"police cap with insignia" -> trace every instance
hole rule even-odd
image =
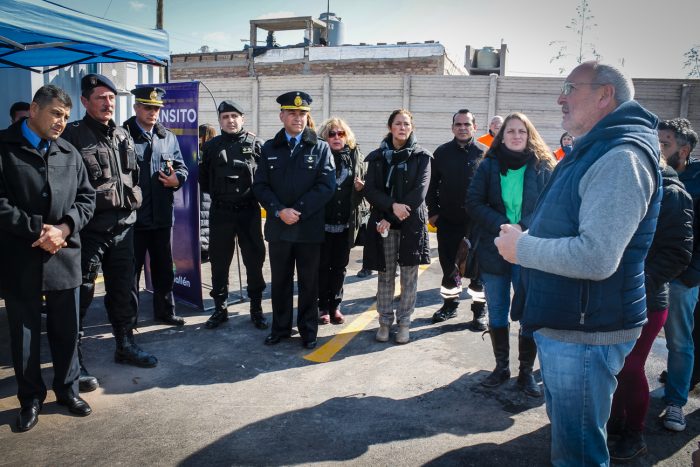
[[[130,91],[135,97],[135,101],[141,104],[154,106],[161,107],[164,105],[163,100],[163,96],[167,93],[162,89],[157,87],[151,86],[142,86],[134,89]]]
[[[117,89],[113,82],[108,78],[103,75],[99,74],[92,73],[84,76],[81,80],[81,92],[89,91],[99,86],[103,86],[111,90],[115,94],[117,94]]]
[[[292,91],[280,95],[276,100],[281,106],[281,110],[301,110],[310,111],[310,105],[313,99],[307,93],[299,91]]]
[[[241,115],[244,115],[244,113],[241,106],[235,102],[231,100],[223,100],[219,105],[217,109],[219,115],[223,113],[230,112],[236,112]]]

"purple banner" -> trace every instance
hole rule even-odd
[[[200,230],[198,188],[198,116],[199,82],[152,84],[165,90],[164,105],[160,113],[160,123],[171,130],[177,137],[181,152],[189,172],[187,182],[175,193],[174,206],[174,214],[175,218],[172,239],[172,248],[175,274],[174,293],[176,298],[203,309],[201,270]]]

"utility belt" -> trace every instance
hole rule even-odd
[[[212,207],[218,209],[234,212],[237,212],[257,207],[257,202],[252,200],[237,202],[222,200],[212,200]]]

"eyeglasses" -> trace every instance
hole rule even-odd
[[[561,94],[565,96],[566,96],[570,95],[573,91],[573,90],[577,89],[577,86],[583,85],[598,86],[602,86],[602,84],[593,82],[589,83],[582,82],[580,83],[568,82],[564,82],[561,89]]]
[[[336,137],[336,136],[341,138],[346,136],[346,132],[341,130],[337,131],[329,131],[328,134],[329,137]]]

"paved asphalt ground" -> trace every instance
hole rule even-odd
[[[82,395],[94,409],[87,419],[71,416],[50,391],[37,426],[28,433],[17,433],[14,426],[18,405],[9,349],[5,304],[0,300],[0,402],[0,465],[135,465],[331,465],[394,466],[443,465],[486,466],[548,466],[550,431],[543,400],[526,397],[514,389],[517,372],[517,324],[511,328],[511,381],[492,391],[478,384],[494,366],[490,342],[467,328],[469,300],[463,300],[458,318],[433,326],[430,318],[441,302],[439,295],[440,270],[433,247],[434,263],[420,272],[418,301],[407,346],[374,341],[377,324],[374,302],[377,274],[361,280],[354,275],[360,268],[361,249],[353,250],[346,283],[343,310],[347,318],[346,324],[319,326],[319,348],[314,352],[303,349],[298,334],[274,347],[262,345],[267,332],[255,329],[249,320],[247,302],[230,306],[230,321],[215,331],[203,328],[208,314],[180,304],[178,310],[188,321],[181,329],[153,324],[150,295],[143,291],[138,342],[161,360],[156,369],[141,369],[113,363],[114,342],[103,305],[101,287],[87,318],[86,365],[102,384],[99,390]],[[650,453],[632,465],[690,465],[690,455],[700,439],[700,398],[694,392],[686,408],[688,427],[682,434],[665,431],[657,418],[663,409],[657,375],[665,366],[665,341],[659,337],[647,365],[653,399],[646,430]],[[50,385],[52,374],[48,346],[44,338],[42,354],[45,381]],[[271,317],[268,286],[264,303],[266,314]],[[209,264],[204,264],[203,277],[209,283]],[[237,269],[232,267],[231,282],[237,284]],[[431,233],[431,246],[436,247],[435,236]]]

